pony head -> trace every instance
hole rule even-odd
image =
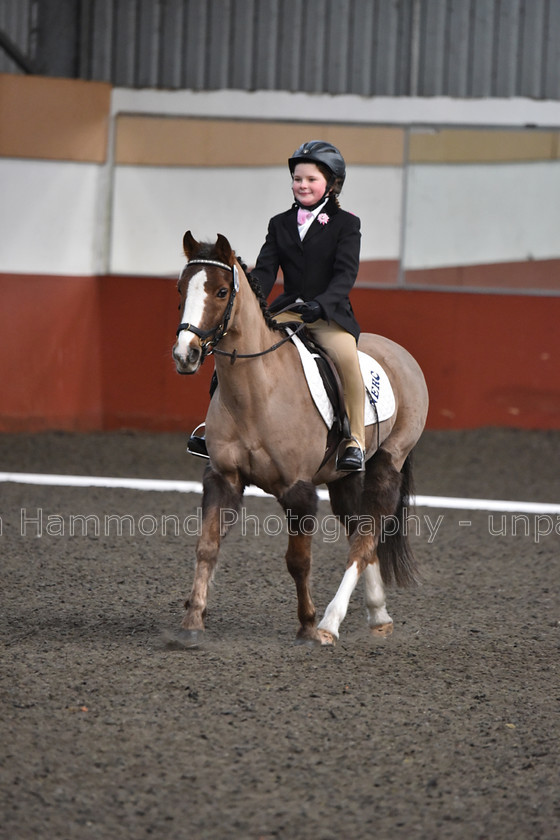
[[[226,333],[239,285],[237,262],[229,241],[219,233],[215,244],[201,243],[194,239],[190,230],[183,237],[183,247],[187,262],[181,273],[178,283],[178,290],[181,297],[179,308],[182,314],[172,354],[177,370],[180,374],[191,374],[197,371],[207,355]]]

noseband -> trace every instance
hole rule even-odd
[[[233,275],[233,284],[228,302],[224,311],[221,322],[215,327],[209,330],[204,331],[192,324],[186,322],[180,323],[176,333],[177,337],[184,330],[190,331],[199,337],[202,350],[201,364],[209,352],[211,352],[221,339],[226,335],[229,324],[236,295],[239,290],[239,281],[237,267],[235,264],[232,266],[221,262],[208,259],[194,259],[187,262],[186,268],[192,265],[202,264],[213,265],[227,271],[231,271]]]

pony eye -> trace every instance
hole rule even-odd
[[[218,298],[224,298],[226,297],[228,293],[228,289],[225,287],[223,287],[218,290],[217,295]]]

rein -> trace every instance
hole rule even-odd
[[[267,349],[255,353],[243,354],[233,350],[232,352],[218,349],[216,345],[226,336],[236,296],[239,290],[239,281],[237,268],[235,264],[232,266],[218,261],[207,259],[194,259],[187,262],[186,267],[197,264],[207,264],[216,266],[224,270],[231,271],[233,275],[233,284],[229,299],[221,322],[212,329],[204,331],[192,324],[185,322],[180,323],[176,332],[177,337],[184,330],[193,332],[201,340],[202,354],[201,365],[208,354],[218,354],[230,357],[230,364],[233,365],[238,358],[254,358],[262,356],[274,351],[291,339],[293,335],[301,331],[306,326],[303,322],[291,333]]]
[[[221,350],[215,347],[213,349],[213,353],[230,357],[230,364],[233,365],[238,358],[254,358],[262,356],[274,351],[288,341],[305,327],[305,323],[302,323],[297,326],[291,334],[289,334],[279,341],[267,349],[265,350],[254,353],[246,354],[239,353],[235,350],[232,352]]]

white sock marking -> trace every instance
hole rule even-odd
[[[382,624],[392,623],[392,620],[386,609],[385,596],[385,592],[378,562],[368,565],[364,571],[365,594],[365,598],[369,627],[375,627]]]
[[[357,584],[359,576],[358,575],[357,564],[355,561],[345,572],[337,592],[335,596],[326,609],[324,616],[318,627],[331,633],[337,638],[340,625],[346,614],[350,598]]]

